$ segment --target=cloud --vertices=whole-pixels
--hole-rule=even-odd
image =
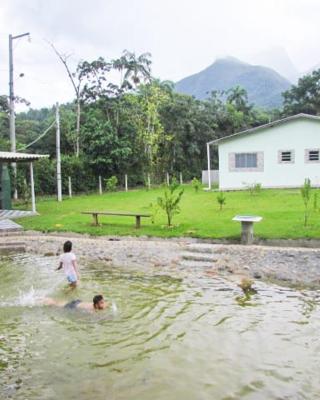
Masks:
[[[24,71],[25,77],[16,81],[16,93],[30,99],[34,107],[70,100],[73,96],[72,88],[61,64],[44,39],[52,41],[60,51],[72,54],[70,61],[73,68],[80,59],[92,59],[102,56],[108,59],[118,57],[125,48],[140,53],[148,51],[152,53],[154,74],[162,79],[178,80],[209,65],[220,55],[231,55],[243,59],[249,54],[254,54],[275,46],[285,48],[298,69],[305,70],[320,62],[318,16],[320,12],[320,3],[316,0],[226,0],[222,1],[218,0],[94,0],[90,2],[82,0],[57,0],[53,1],[35,0],[3,0],[0,15],[0,54],[7,54],[7,34],[30,31],[33,39],[30,44],[23,40],[16,44],[14,55],[16,71]],[[7,90],[8,60],[1,57],[0,62],[0,87]]]

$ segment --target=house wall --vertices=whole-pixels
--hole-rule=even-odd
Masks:
[[[220,189],[243,189],[246,185],[256,183],[261,183],[263,187],[269,188],[276,187],[296,187],[301,186],[306,178],[310,178],[313,185],[320,186],[320,162],[306,162],[306,149],[316,149],[320,148],[320,121],[314,121],[305,119],[289,121],[281,125],[270,127],[254,133],[233,138],[225,142],[219,143],[219,185]],[[246,153],[257,152],[259,156],[259,166],[258,170],[241,171],[234,168],[230,163],[231,153]],[[288,163],[279,163],[279,151],[289,151],[293,151],[294,157],[294,162]],[[261,161],[261,152],[263,158]]]

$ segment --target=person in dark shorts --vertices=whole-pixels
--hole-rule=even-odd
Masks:
[[[78,309],[94,312],[92,311],[98,311],[106,309],[108,307],[108,303],[105,302],[103,295],[99,294],[93,297],[93,299],[92,303],[83,302],[79,299],[73,300],[69,302],[62,302],[55,300],[51,298],[47,298],[43,300],[43,304],[51,306],[57,306],[62,307],[69,310]]]

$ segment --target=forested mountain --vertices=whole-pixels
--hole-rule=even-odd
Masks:
[[[270,68],[248,64],[231,57],[216,60],[212,65],[200,72],[185,78],[176,83],[175,88],[177,92],[191,95],[198,99],[207,99],[212,91],[226,91],[236,86],[240,86],[247,91],[249,103],[265,108],[276,108],[282,106],[282,93],[290,88],[291,84],[289,81]]]

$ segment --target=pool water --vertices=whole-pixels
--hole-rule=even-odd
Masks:
[[[235,283],[206,274],[204,270],[188,271],[162,268],[146,269],[115,268],[95,263],[82,266],[81,287],[71,294],[67,292],[63,273],[54,271],[57,264],[57,258],[24,255],[0,259],[0,399],[122,400],[161,400],[302,399],[319,399],[320,393],[320,293],[316,291],[303,291],[257,282],[257,293],[247,299]],[[102,293],[115,307],[97,313],[38,305],[38,299],[45,296],[67,301],[78,298],[88,302],[96,293]]]

